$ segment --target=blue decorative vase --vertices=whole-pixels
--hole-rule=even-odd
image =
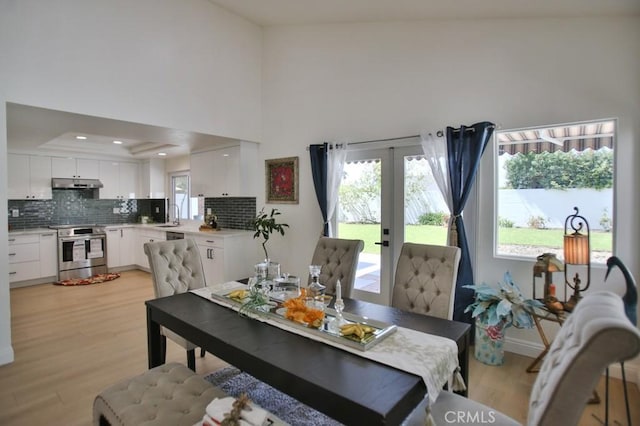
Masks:
[[[475,358],[482,363],[489,365],[502,365],[504,362],[504,329],[502,323],[495,326],[490,326],[478,319],[476,319],[475,326]]]

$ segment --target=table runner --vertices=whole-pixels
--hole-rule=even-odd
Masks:
[[[290,326],[256,313],[250,313],[250,317],[254,319],[293,333],[321,342],[354,354],[422,377],[427,388],[430,402],[434,403],[444,385],[448,383],[451,390],[465,390],[464,382],[459,372],[458,353],[457,345],[453,340],[439,336],[432,335],[403,327],[397,327],[397,331],[386,338],[367,351],[361,351],[333,341],[323,339],[316,335],[294,326]],[[237,311],[238,309],[233,303],[222,300],[212,298],[210,293],[225,290],[230,290],[247,287],[243,283],[229,282],[213,287],[208,287],[192,290],[191,292],[212,302]]]

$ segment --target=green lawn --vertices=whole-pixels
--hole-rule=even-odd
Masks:
[[[554,229],[506,228],[500,228],[499,237],[500,244],[509,245],[532,245],[556,248],[562,248],[564,230]],[[364,253],[380,254],[380,246],[373,243],[380,241],[380,226],[376,224],[354,224],[340,223],[338,227],[338,234],[340,238],[353,239],[362,239],[365,243]],[[438,226],[418,225],[408,225],[406,229],[405,241],[426,244],[438,244],[442,245],[446,243],[446,228]],[[612,245],[612,234],[603,232],[591,232],[591,249],[595,251],[611,251]]]

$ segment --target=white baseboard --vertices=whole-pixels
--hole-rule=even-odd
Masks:
[[[11,363],[14,361],[14,352],[11,346],[10,346],[0,349],[0,365],[3,365]]]
[[[540,354],[545,347],[541,344],[519,339],[506,337],[505,340],[504,350],[508,352],[514,353],[535,359]],[[640,386],[640,359],[635,359],[625,363],[625,374],[627,382],[633,382]],[[610,365],[609,370],[610,377],[621,379],[622,375],[621,367],[619,363]]]

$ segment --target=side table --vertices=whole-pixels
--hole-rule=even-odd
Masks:
[[[543,350],[525,370],[529,373],[534,373],[539,372],[541,363],[549,350],[551,343],[547,337],[541,323],[541,321],[545,320],[558,323],[561,327],[569,313],[564,311],[557,313],[551,311],[545,306],[540,307],[534,307],[529,310],[542,341],[544,348]]]
[[[554,322],[562,326],[570,314],[569,312],[563,311],[557,313],[550,310],[545,306],[540,307],[532,307],[529,311],[533,319],[541,339],[544,346],[543,350],[525,370],[529,373],[536,373],[540,371],[540,365],[549,350],[551,343],[547,337],[545,332],[541,324],[543,320]],[[596,404],[600,403],[600,398],[596,390],[594,389],[592,397],[588,402],[588,404]]]

